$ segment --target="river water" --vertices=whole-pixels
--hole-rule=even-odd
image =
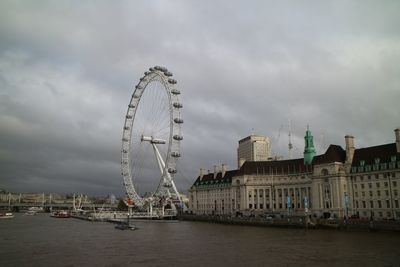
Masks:
[[[357,266],[400,266],[400,233],[366,232],[345,232],[333,230],[319,230],[287,229],[245,226],[223,225],[198,222],[134,222],[141,229],[134,231],[123,231],[115,229],[113,223],[91,222],[74,219],[62,219],[50,218],[48,214],[39,214],[35,216],[25,216],[17,213],[15,219],[0,219],[0,266],[199,266]]]

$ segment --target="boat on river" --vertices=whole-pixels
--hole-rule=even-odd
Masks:
[[[33,216],[36,215],[37,212],[34,210],[27,210],[29,211],[25,212],[25,215],[29,216]]]
[[[128,215],[126,223],[125,221],[120,221],[115,227],[115,229],[124,230],[135,230],[139,229],[135,226],[136,225],[130,224],[129,215]]]
[[[6,213],[0,213],[0,219],[9,219],[14,218],[14,217],[13,213],[9,212],[4,212]]]
[[[51,217],[58,218],[70,218],[70,215],[68,211],[61,210],[59,211],[55,211],[50,214]]]
[[[129,223],[118,223],[115,227],[115,229],[124,230],[137,230],[138,228],[136,226],[128,224]]]

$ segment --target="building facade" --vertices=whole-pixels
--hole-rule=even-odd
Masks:
[[[358,149],[354,148],[354,138],[350,136],[345,136],[346,149],[336,145],[330,145],[325,154],[317,155],[313,145],[311,132],[307,130],[305,140],[304,158],[287,160],[269,161],[247,161],[237,170],[216,172],[205,175],[199,175],[189,191],[189,210],[195,214],[243,214],[274,213],[298,215],[310,214],[316,217],[341,217],[355,215],[366,218],[387,219],[400,219],[400,131],[395,129],[396,143]]]
[[[238,168],[240,168],[242,164],[246,161],[267,161],[270,156],[270,142],[268,137],[259,135],[251,135],[247,137],[240,140],[238,145],[237,154]]]

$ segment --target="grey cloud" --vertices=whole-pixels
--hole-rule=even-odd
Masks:
[[[398,27],[400,19],[396,12],[400,6],[397,2],[353,1],[339,1],[331,2],[253,1],[249,4],[238,1],[153,1],[143,2],[133,1],[72,3],[68,1],[1,1],[0,7],[0,187],[18,191],[76,192],[83,191],[92,194],[124,193],[119,168],[122,127],[127,105],[134,86],[147,68],[154,65],[165,65],[173,72],[182,91],[184,126],[183,155],[176,180],[179,188],[185,192],[201,167],[211,169],[214,164],[227,163],[231,169],[236,167],[236,148],[238,140],[254,131],[271,137],[274,154],[287,156],[288,118],[291,122],[295,156],[302,157],[304,128],[310,123],[320,153],[331,143],[344,145],[343,135],[354,134],[357,146],[394,142],[393,129],[400,126],[398,121],[400,92],[399,63],[400,56]],[[152,191],[157,181],[144,177],[138,181],[141,192]],[[150,178],[156,175],[150,164],[145,171]]]

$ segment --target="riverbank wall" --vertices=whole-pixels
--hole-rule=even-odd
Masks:
[[[250,217],[211,216],[205,215],[191,215],[183,214],[178,216],[178,220],[189,221],[198,221],[203,222],[224,224],[269,227],[292,228],[315,229],[331,229],[347,231],[391,231],[400,232],[400,221],[386,221],[364,220],[327,220],[319,219],[313,220],[309,217],[305,216],[293,216],[289,217],[268,219],[264,218]]]

